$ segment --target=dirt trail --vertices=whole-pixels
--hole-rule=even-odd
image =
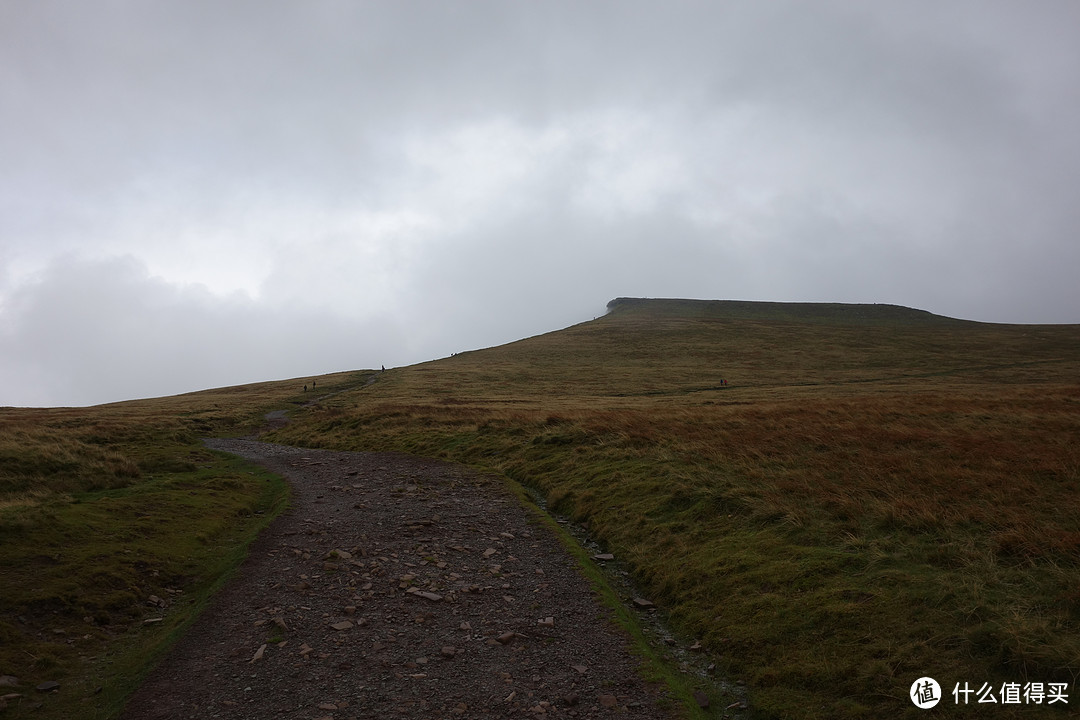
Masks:
[[[609,717],[672,718],[666,691],[645,685],[636,672],[637,662],[558,540],[530,516],[500,482],[455,465],[403,455],[306,450],[245,440],[212,440],[207,445],[255,460],[290,480],[294,506],[262,533],[236,576],[134,696],[122,717],[128,720],[167,718],[278,718],[315,719],[380,718]]]

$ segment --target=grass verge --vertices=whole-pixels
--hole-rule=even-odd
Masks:
[[[520,504],[532,514],[535,522],[554,534],[566,550],[575,560],[582,576],[587,580],[599,603],[611,612],[610,620],[625,633],[631,650],[641,661],[642,676],[649,682],[667,688],[678,707],[679,714],[689,720],[701,720],[723,717],[721,709],[741,699],[713,680],[680,672],[672,660],[665,657],[647,636],[642,620],[629,606],[625,597],[613,586],[604,570],[593,560],[590,554],[573,535],[546,511],[538,506],[529,491],[519,483],[504,475],[502,479],[516,496]],[[710,699],[709,707],[702,707],[694,693],[701,693]]]
[[[1003,717],[1061,717],[1080,701],[1075,683],[1080,666],[1080,376],[1080,334],[1075,326],[990,326],[895,310],[796,307],[730,310],[726,304],[662,304],[655,313],[647,303],[560,332],[385,373],[370,386],[306,410],[274,437],[281,442],[338,449],[403,451],[460,462],[503,474],[540,491],[556,509],[573,517],[633,567],[636,578],[686,635],[700,638],[731,678],[745,680],[757,716],[785,718],[920,717],[907,695],[912,682],[924,674],[937,678],[948,694],[955,684],[1066,683],[1073,703],[994,708]],[[974,713],[954,705],[939,712]]]
[[[287,488],[282,480],[236,460],[208,457],[204,467],[154,482],[55,499],[20,513],[17,522],[0,515],[0,559],[6,586],[0,606],[4,641],[0,648],[0,669],[19,678],[19,685],[9,690],[25,695],[9,707],[6,717],[112,718],[152,664],[195,617],[213,593],[243,560],[248,543],[286,506]],[[47,680],[61,683],[58,692],[44,693],[33,690]]]
[[[0,674],[18,678],[0,694],[18,696],[0,704],[4,718],[113,718],[150,667],[203,609],[215,591],[242,561],[249,543],[287,504],[287,488],[283,481],[242,460],[202,448],[200,435],[242,435],[259,429],[267,410],[301,405],[313,396],[303,393],[303,381],[285,381],[88,408],[0,409]],[[349,373],[318,378],[326,394],[363,383],[365,375]],[[59,690],[44,692],[35,689],[44,682],[58,682]]]

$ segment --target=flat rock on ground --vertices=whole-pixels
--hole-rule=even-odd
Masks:
[[[346,718],[673,717],[666,691],[644,683],[624,637],[596,602],[590,588],[551,530],[535,523],[500,481],[451,464],[396,454],[335,452],[294,448],[245,440],[211,440],[206,445],[255,460],[288,479],[293,489],[293,506],[258,537],[238,573],[134,695],[122,715],[125,720],[172,718],[280,718],[341,720]]]

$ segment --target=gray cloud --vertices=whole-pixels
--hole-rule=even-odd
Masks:
[[[337,316],[271,303],[256,303],[241,293],[219,298],[200,286],[177,286],[149,275],[145,267],[132,257],[95,261],[64,257],[10,297],[3,310],[7,321],[0,332],[0,377],[4,378],[5,401],[10,404],[31,404],[42,396],[75,405],[175,393],[252,381],[253,377],[284,378],[380,365],[380,359],[402,353],[404,338],[397,327],[381,318],[346,321]]]
[[[91,402],[357,366],[410,362],[556,328],[595,316],[610,297],[629,295],[899,303],[975,320],[1079,323],[1080,293],[1070,274],[1080,263],[1076,190],[1080,185],[1080,10],[1068,2],[733,2],[370,2],[78,2],[0,3],[0,270],[1,404]],[[156,373],[149,366],[187,352],[198,357]],[[279,336],[310,338],[275,353]]]

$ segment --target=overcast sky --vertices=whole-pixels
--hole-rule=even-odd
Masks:
[[[1056,1],[759,2],[236,0],[0,0],[0,405],[81,405],[348,369],[403,365],[534,335],[596,317],[614,296],[896,303],[956,317],[997,322],[1080,323],[1080,2]]]

